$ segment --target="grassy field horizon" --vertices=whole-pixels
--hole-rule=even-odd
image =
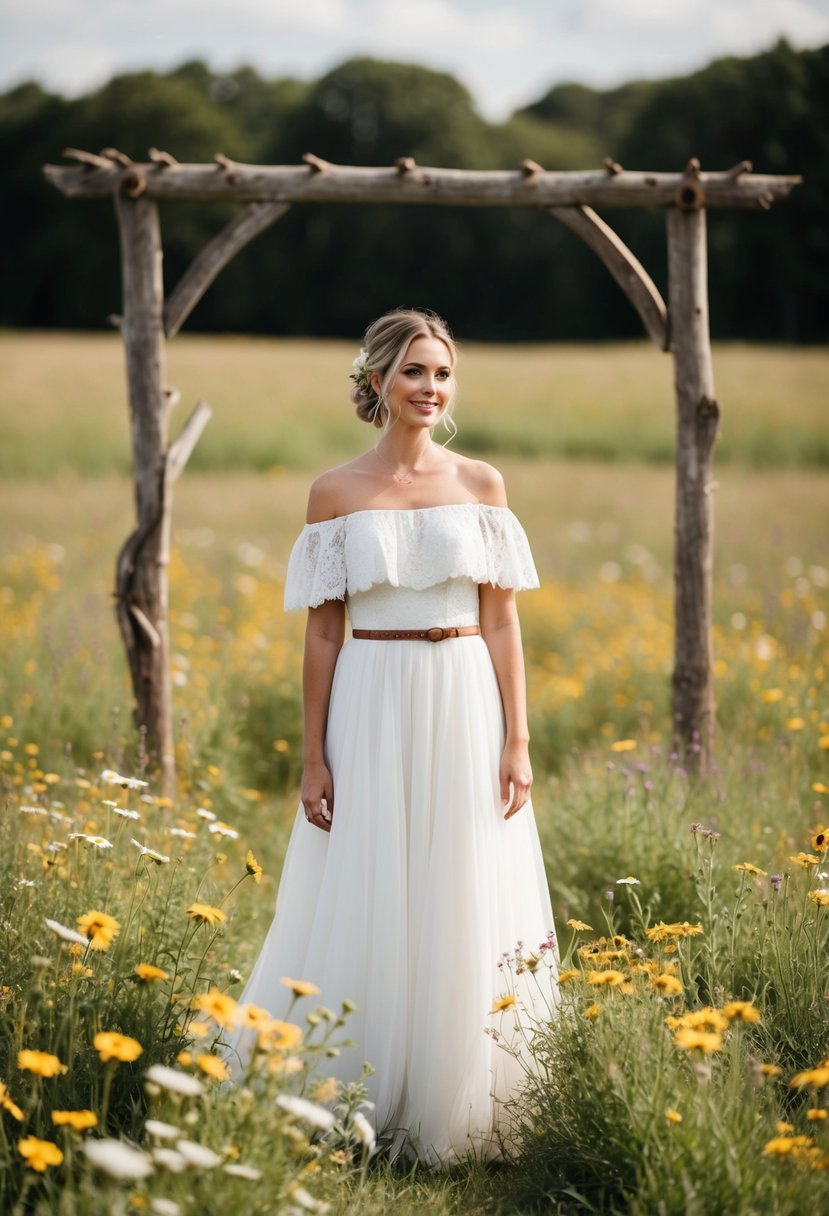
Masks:
[[[503,346],[463,343],[460,354],[456,449],[495,460],[507,456],[656,463],[672,463],[674,450],[673,360],[645,342]],[[173,436],[197,399],[207,399],[214,414],[191,458],[192,470],[320,468],[348,459],[371,443],[372,433],[355,422],[348,375],[359,342],[184,334],[168,345],[167,382],[180,390],[183,398],[170,419]],[[89,477],[131,468],[123,346],[118,333],[0,330],[0,365],[4,381],[0,420],[5,438],[0,451],[0,477],[45,477],[69,469]],[[826,424],[829,354],[828,347],[752,346],[729,343],[714,346],[715,385],[723,416],[714,460],[758,467],[822,467],[829,464],[829,429]]]

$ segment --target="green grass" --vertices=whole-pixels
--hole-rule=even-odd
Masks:
[[[466,345],[461,352],[457,412],[459,450],[490,457],[513,456],[667,463],[674,459],[673,361],[646,343],[619,344],[519,346]],[[170,420],[173,434],[197,399],[206,398],[215,412],[192,458],[192,469],[261,471],[276,467],[311,469],[348,459],[368,443],[368,431],[354,423],[348,376],[357,343],[184,335],[169,345],[168,381],[182,391],[182,401]],[[69,334],[0,332],[0,359],[4,380],[0,476],[52,476],[69,469],[88,477],[130,469],[129,432],[121,340],[118,334]],[[829,430],[826,425],[829,354],[825,348],[755,347],[725,343],[714,348],[714,368],[723,421],[715,459],[758,467],[823,466],[829,463]]]
[[[825,959],[829,912],[808,897],[826,886],[827,855],[802,867],[792,860],[829,817],[829,721],[823,691],[829,659],[829,482],[814,467],[766,467],[717,455],[714,602],[718,738],[716,767],[708,780],[693,780],[670,754],[668,705],[671,641],[673,469],[645,450],[638,461],[499,456],[513,506],[529,534],[544,586],[520,599],[527,659],[535,783],[534,800],[564,961],[577,972],[565,988],[565,1017],[538,1024],[527,1091],[513,1109],[524,1148],[506,1167],[461,1166],[440,1176],[362,1161],[346,1111],[338,1141],[320,1147],[272,1099],[303,1087],[303,1074],[278,1069],[259,1094],[217,1089],[184,1104],[143,1089],[145,1064],[208,1048],[213,1038],[192,1040],[192,1000],[212,986],[238,994],[233,972],[248,973],[268,924],[299,782],[301,617],[280,609],[285,560],[303,518],[310,474],[370,439],[341,401],[341,373],[352,357],[347,345],[182,339],[175,343],[177,384],[215,404],[214,459],[235,432],[243,467],[189,467],[175,489],[169,605],[179,783],[174,800],[162,799],[152,770],[148,797],[115,791],[144,817],[135,825],[115,817],[101,769],[140,772],[126,669],[111,607],[115,552],[133,525],[119,346],[115,338],[5,335],[3,348],[19,431],[7,444],[0,557],[0,775],[4,836],[0,875],[0,1077],[26,1121],[0,1110],[0,1185],[4,1210],[71,1216],[123,1216],[165,1199],[187,1213],[214,1214],[236,1205],[257,1216],[296,1208],[296,1185],[337,1214],[677,1213],[798,1216],[829,1201],[829,1122],[807,1116],[826,1107],[827,1088],[791,1087],[791,1079],[829,1054]],[[504,431],[503,450],[517,452],[526,433],[557,435],[533,401],[542,372],[588,416],[587,391],[602,403],[589,425],[624,438],[600,386],[626,392],[626,420],[635,412],[642,366],[667,367],[652,350],[634,347],[467,351],[459,423],[477,400],[476,420]],[[85,1166],[80,1135],[52,1127],[52,1109],[92,1108],[108,1131],[151,1147],[144,1116],[159,1116],[220,1155],[262,1171],[257,1184],[214,1170],[154,1174],[143,1182],[110,1181]],[[734,427],[741,385],[749,435],[775,425],[815,437],[822,352],[729,351],[716,355],[721,396],[731,355]],[[678,1047],[664,1020],[734,998],[753,1001],[761,1021],[731,1024],[710,1056]],[[45,916],[69,925],[93,907],[111,913],[122,926],[111,950],[74,959],[44,926]],[[631,993],[590,984],[598,936],[623,933]],[[96,1029],[116,1029],[140,1039],[145,1051],[135,1064],[104,1065],[91,1044]],[[25,1168],[16,1144],[27,1133],[61,1144],[66,1160],[41,1176]],[[17,1066],[17,1050],[36,1046],[59,1055],[70,1071],[42,1081]],[[295,428],[295,457],[249,468],[262,438]],[[194,928],[185,911],[195,899],[222,905],[229,919],[217,934]],[[764,1152],[782,1119],[815,1143],[781,1157]],[[794,414],[778,420],[771,400],[796,375],[811,386]],[[654,944],[646,932],[656,921],[700,923],[701,934]],[[153,960],[177,978],[146,990],[136,983],[134,965]],[[660,996],[643,964],[676,969],[682,993]],[[196,808],[208,808],[240,833],[238,839],[211,837]],[[267,871],[261,887],[242,879],[250,843]],[[106,836],[114,847],[102,853],[67,838],[76,831]],[[172,861],[154,866],[128,842],[132,833]],[[748,355],[766,363],[754,382],[744,379]],[[594,925],[594,933],[567,928],[572,917]],[[499,407],[511,383],[514,414]],[[733,870],[746,861],[767,875]]]

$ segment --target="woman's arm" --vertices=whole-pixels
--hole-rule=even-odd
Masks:
[[[527,720],[525,671],[520,629],[514,591],[487,584],[479,586],[480,622],[482,636],[489,650],[501,694],[506,724],[506,740],[499,767],[500,792],[507,820],[529,800],[533,777],[528,752],[529,737]]]
[[[305,636],[303,676],[304,722],[302,800],[307,818],[321,830],[330,831],[334,805],[334,793],[332,779],[325,760],[325,736],[329,704],[335,665],[344,640],[345,624],[344,603],[334,599],[309,610]]]

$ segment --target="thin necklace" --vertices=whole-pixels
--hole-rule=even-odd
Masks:
[[[398,484],[405,485],[412,484],[413,479],[412,475],[415,471],[413,467],[409,472],[397,472],[394,468],[380,453],[377,447],[373,447],[373,451],[382,464],[383,463],[390,472],[393,478]]]

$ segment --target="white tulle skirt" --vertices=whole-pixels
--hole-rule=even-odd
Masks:
[[[501,957],[522,942],[525,952],[537,951],[553,928],[551,903],[531,804],[504,822],[497,775],[505,731],[500,696],[488,649],[479,635],[438,642],[348,640],[339,655],[332,691],[326,747],[334,784],[333,826],[329,835],[307,823],[300,806],[286,854],[273,923],[241,999],[284,1017],[290,998],[280,977],[313,981],[322,991],[318,1001],[337,1011],[345,997],[357,1006],[345,1029],[356,1046],[325,1062],[326,1073],[347,1081],[359,1079],[364,1060],[374,1068],[368,1086],[377,1133],[405,1132],[414,1152],[435,1166],[469,1155],[496,1156],[504,1121],[500,1105],[519,1085],[526,1062],[514,1058],[490,1032],[523,1035],[520,1005],[493,1016],[492,1003],[512,987]],[[519,977],[519,1000],[540,1015],[556,995],[539,991],[556,976],[547,964],[538,973]],[[250,1045],[243,1034],[235,1036],[236,1076],[245,1066]]]

